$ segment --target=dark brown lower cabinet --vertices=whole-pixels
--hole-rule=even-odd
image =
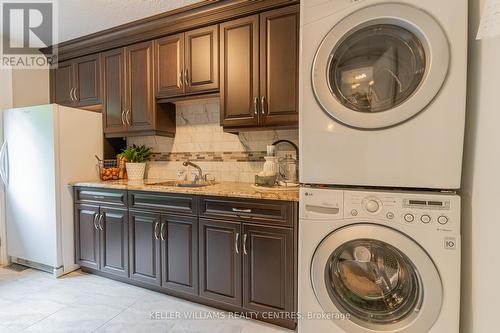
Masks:
[[[129,238],[130,242],[129,245],[130,249],[129,253],[130,261],[130,279],[153,285],[161,285],[160,236],[160,215],[141,212],[129,211]]]
[[[286,318],[265,318],[262,314],[271,312],[292,313],[296,310],[296,250],[297,203],[277,201],[213,197],[201,197],[175,194],[99,190],[79,187],[75,191],[75,240],[76,262],[88,271],[99,274],[226,310],[257,314],[258,319],[295,329],[296,321]]]
[[[99,231],[96,227],[96,220],[99,214],[99,206],[77,205],[75,207],[75,255],[76,263],[81,266],[96,269],[100,269],[100,252]]]
[[[198,217],[187,217],[171,215],[162,215],[160,231],[161,245],[162,287],[166,289],[196,295],[198,295]]]
[[[77,205],[75,211],[75,236],[76,260],[79,265],[119,276],[128,277],[128,221],[127,210],[95,206]]]
[[[293,229],[246,223],[204,219],[200,219],[200,296],[216,301],[238,306],[247,311],[272,311],[279,312],[294,311],[294,243],[294,236]]]
[[[101,262],[101,271],[125,277],[128,277],[129,272],[128,253],[128,215],[126,210],[122,210],[107,208],[100,208],[101,219],[100,224],[101,229],[100,234]]]
[[[265,311],[288,312],[294,311],[294,262],[293,229],[257,225],[243,223],[243,232],[243,309],[251,311]]]
[[[200,296],[212,300],[241,307],[242,301],[241,256],[240,247],[241,225],[239,222],[226,222],[213,220],[199,219],[199,240],[200,248],[199,252],[200,272]]]

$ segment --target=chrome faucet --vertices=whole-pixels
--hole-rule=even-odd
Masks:
[[[197,181],[202,181],[203,179],[203,173],[201,167],[196,164],[193,163],[189,161],[185,161],[183,164],[183,166],[188,167],[186,166],[191,166],[197,169],[198,173],[198,175],[197,179],[194,180]]]

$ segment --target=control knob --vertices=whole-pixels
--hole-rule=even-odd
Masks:
[[[373,213],[377,212],[378,211],[380,207],[379,203],[375,200],[374,199],[370,199],[365,202],[365,208],[368,212]]]

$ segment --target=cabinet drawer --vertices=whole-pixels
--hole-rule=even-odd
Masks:
[[[134,209],[143,209],[184,214],[189,215],[197,215],[197,197],[188,195],[176,194],[167,194],[151,192],[129,192],[129,208]]]
[[[101,204],[122,206],[126,206],[127,200],[126,191],[114,190],[106,190],[94,188],[77,188],[75,191],[75,201],[79,203],[88,203]]]
[[[234,220],[235,218],[244,221],[260,222],[293,227],[295,216],[295,204],[292,202],[266,200],[244,199],[233,199],[214,197],[202,197],[200,216],[222,219],[229,219]]]

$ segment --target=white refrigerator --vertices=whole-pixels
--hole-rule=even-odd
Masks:
[[[79,268],[75,263],[74,250],[73,200],[72,189],[68,184],[73,181],[97,178],[95,155],[102,156],[103,145],[102,122],[102,114],[53,104],[7,110],[3,112],[4,140],[0,152],[0,174],[5,190],[7,253],[10,261],[50,272],[57,277]]]

